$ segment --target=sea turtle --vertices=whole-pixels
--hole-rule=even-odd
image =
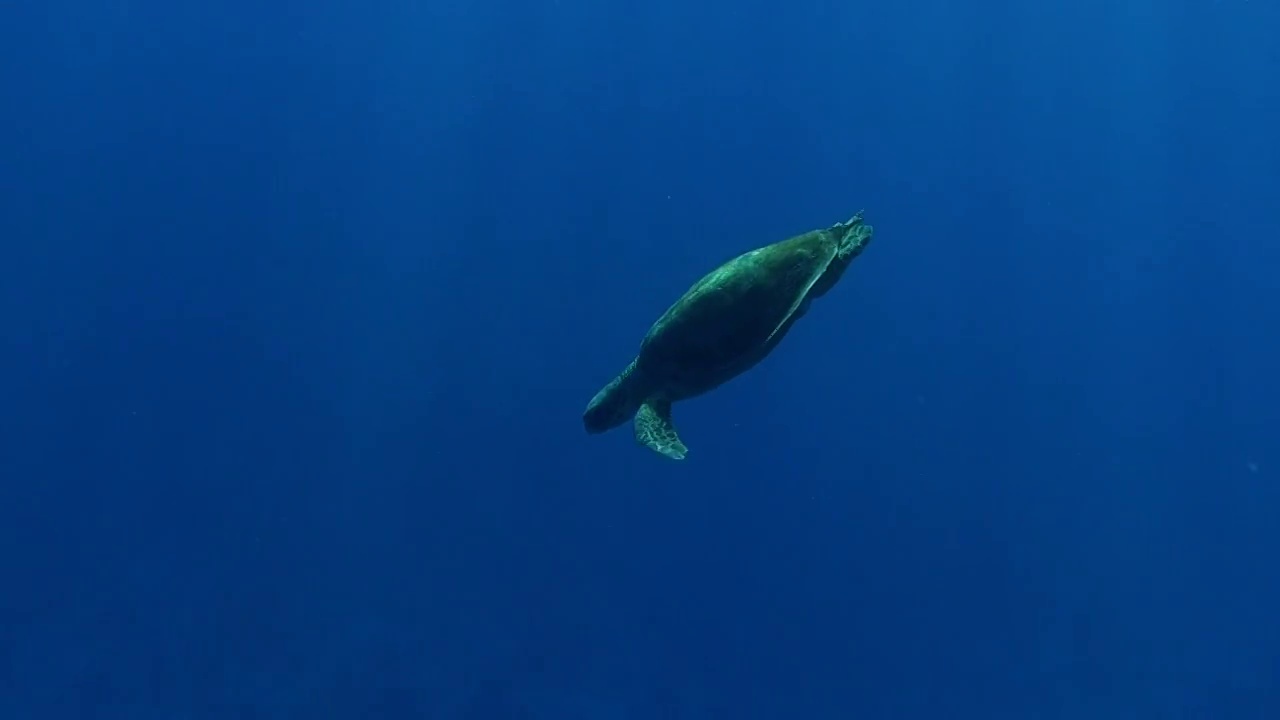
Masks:
[[[650,327],[634,360],[591,399],[582,417],[587,432],[595,434],[615,428],[633,416],[636,441],[670,459],[685,459],[688,450],[677,434],[671,419],[671,403],[704,394],[748,370],[768,355],[809,307],[811,301],[829,291],[872,238],[873,227],[864,224],[861,211],[845,222],[808,232],[745,253],[726,262],[699,280]]]

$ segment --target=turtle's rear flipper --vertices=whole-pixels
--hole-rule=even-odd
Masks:
[[[676,460],[683,460],[687,454],[687,448],[680,440],[671,421],[671,403],[666,400],[653,400],[643,404],[636,413],[634,426],[636,439],[641,444],[664,456]]]

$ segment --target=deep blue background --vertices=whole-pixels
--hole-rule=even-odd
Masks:
[[[583,718],[1257,718],[1280,718],[1280,332],[1280,81],[1280,5],[1256,0],[1086,0],[1077,3],[599,2],[568,0],[216,3],[10,1],[0,13],[0,717],[27,718]],[[873,244],[764,365],[711,395],[676,407],[690,460],[673,464],[635,447],[627,429],[588,438],[579,423],[585,401],[629,360],[649,323],[700,274],[736,252],[842,219],[861,207],[878,230]]]

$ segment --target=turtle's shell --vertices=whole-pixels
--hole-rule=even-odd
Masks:
[[[641,345],[637,364],[651,384],[673,400],[704,393],[753,366],[773,348],[802,308],[805,295],[830,264],[838,251],[838,239],[826,230],[815,230],[738,256],[707,274],[679,299],[653,324]]]

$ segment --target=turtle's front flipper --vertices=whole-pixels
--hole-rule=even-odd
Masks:
[[[680,440],[671,421],[671,402],[664,399],[646,401],[636,413],[634,422],[635,436],[639,443],[666,457],[677,460],[683,460],[687,454],[687,448]]]

